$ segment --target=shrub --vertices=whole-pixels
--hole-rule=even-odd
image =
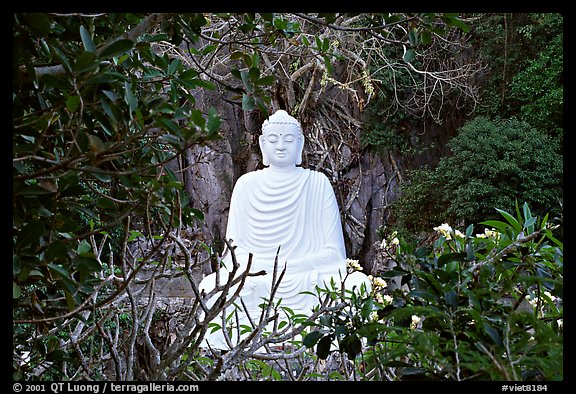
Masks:
[[[563,244],[553,236],[553,230],[558,226],[551,226],[546,216],[542,219],[533,216],[525,203],[521,211],[516,206],[516,216],[498,208],[504,220],[491,220],[483,222],[489,229],[474,235],[474,226],[468,226],[464,233],[445,224],[434,229],[441,235],[432,246],[416,247],[401,239],[398,244],[391,242],[388,257],[396,262],[396,268],[383,273],[379,283],[400,277],[401,286],[395,289],[380,288],[362,297],[351,295],[349,302],[352,311],[345,308],[329,318],[320,318],[315,328],[303,340],[308,347],[316,347],[318,357],[325,358],[333,352],[344,353],[354,360],[361,380],[406,380],[410,379],[449,380],[563,380]],[[332,342],[337,350],[329,351]]]
[[[402,196],[396,207],[397,214],[404,224],[417,225],[418,228],[431,227],[438,218],[455,223],[475,223],[493,215],[493,207],[500,207],[506,210],[513,210],[516,201],[526,201],[536,213],[542,215],[547,212],[557,216],[561,214],[563,175],[563,165],[562,156],[556,150],[557,145],[547,136],[535,130],[525,123],[512,119],[499,119],[493,120],[483,117],[478,117],[462,126],[457,136],[448,143],[451,154],[440,159],[438,166],[433,170],[421,170],[411,182],[403,187]],[[416,208],[422,206],[427,207],[424,214]]]

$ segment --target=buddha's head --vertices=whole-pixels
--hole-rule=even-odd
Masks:
[[[301,126],[297,119],[291,116],[285,110],[278,110],[262,123],[262,134],[259,138],[259,143],[263,158],[263,164],[267,166],[276,167],[290,167],[302,164],[302,155],[304,143],[304,137]]]

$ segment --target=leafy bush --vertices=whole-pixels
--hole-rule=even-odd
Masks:
[[[563,244],[552,235],[555,227],[550,225],[546,216],[542,219],[533,216],[525,203],[521,212],[516,206],[516,217],[505,211],[498,210],[505,220],[491,220],[481,223],[491,229],[476,235],[471,224],[464,233],[445,224],[434,229],[441,235],[433,246],[417,247],[402,240],[390,243],[387,256],[396,262],[396,268],[382,273],[379,284],[399,277],[401,286],[395,289],[379,286],[370,294],[349,296],[349,307],[334,315],[318,319],[316,326],[303,340],[309,348],[315,347],[318,357],[327,358],[332,352],[341,352],[354,360],[361,380],[406,380],[410,379],[455,380],[563,380]]]
[[[493,207],[497,206],[507,210],[513,210],[516,201],[526,201],[538,215],[549,211],[556,216],[561,214],[563,175],[563,164],[562,157],[556,150],[557,145],[547,136],[535,130],[525,123],[512,119],[504,120],[500,119],[492,120],[482,117],[478,117],[464,125],[448,145],[451,151],[451,155],[441,158],[437,167],[433,170],[421,170],[409,185],[405,186],[396,210],[398,216],[405,226],[411,224],[419,229],[432,226],[441,217],[446,221],[457,223],[475,223],[493,215]],[[428,207],[427,217],[417,208],[421,206]]]
[[[520,113],[521,119],[529,123],[539,130],[561,139],[563,124],[563,41],[562,34],[553,38],[547,47],[534,60],[530,61],[527,67],[514,76],[510,84],[510,98],[520,105]]]
[[[504,14],[484,14],[480,17],[471,18],[471,45],[476,48],[488,66],[484,76],[481,101],[476,109],[476,113],[491,117],[496,115],[507,118],[516,117],[527,122],[540,131],[561,138],[563,123],[562,109],[563,105],[563,38],[564,24],[563,15],[559,13],[506,13]]]

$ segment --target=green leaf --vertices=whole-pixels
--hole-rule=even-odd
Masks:
[[[74,263],[78,270],[80,274],[80,281],[85,282],[89,278],[92,273],[100,271],[102,268],[99,262],[95,257],[94,254],[91,253],[84,256],[79,256],[74,259]]]
[[[106,174],[103,170],[97,167],[91,166],[85,166],[84,168],[83,166],[83,171],[91,173],[91,174],[99,180],[106,183],[111,181],[111,179],[110,175]]]
[[[28,246],[36,246],[40,244],[40,238],[43,238],[45,231],[46,231],[44,223],[40,221],[37,221],[26,224],[19,232],[17,247]]]
[[[558,246],[561,248],[563,247],[563,242],[560,241],[554,237],[551,230],[547,229],[545,231],[546,236]]]
[[[250,79],[251,82],[257,82],[260,76],[260,69],[256,67],[251,67],[248,72]]]
[[[47,260],[52,262],[66,259],[68,250],[67,243],[62,240],[55,240],[47,248],[45,253],[45,257]]]
[[[99,54],[100,58],[107,58],[119,55],[131,50],[134,44],[132,40],[126,39],[122,39],[115,41],[109,45],[104,48]]]
[[[26,14],[32,33],[37,37],[45,37],[49,35],[51,30],[51,23],[49,19],[46,14],[38,13],[30,13]]]
[[[331,337],[329,336],[323,336],[318,343],[316,352],[317,356],[321,359],[326,359],[328,356],[330,351],[331,343]]]
[[[304,345],[308,348],[315,346],[319,339],[323,337],[325,335],[321,332],[316,330],[309,333],[304,337],[303,341],[303,345]]]
[[[322,43],[322,50],[323,52],[327,52],[329,50],[330,46],[330,42],[328,38],[324,38],[323,42]]]
[[[430,292],[419,290],[413,290],[408,293],[409,298],[410,297],[419,298],[424,300],[428,300],[433,302],[437,302],[437,297],[436,297],[432,294]]]
[[[176,148],[181,148],[183,144],[183,142],[181,138],[177,136],[169,134],[167,134],[160,137],[160,141],[164,143],[170,144]]]
[[[332,315],[327,314],[325,315],[321,315],[319,318],[319,323],[324,326],[329,327],[332,325]]]
[[[502,346],[503,344],[502,340],[499,334],[498,333],[488,322],[484,321],[483,324],[484,331],[487,333],[497,346]]]
[[[68,58],[63,51],[56,47],[52,47],[53,50],[56,58],[61,62],[65,69],[69,72],[71,72],[72,68],[68,59]]]
[[[58,275],[61,279],[64,286],[67,291],[71,294],[75,293],[76,289],[76,285],[74,281],[70,277],[68,271],[63,267],[59,265],[49,263],[48,267],[52,272]]]
[[[350,335],[345,337],[340,344],[340,351],[344,351],[348,355],[350,359],[354,359],[362,350],[362,344],[359,338],[355,335]]]
[[[450,25],[454,26],[460,29],[465,33],[469,32],[470,28],[461,20],[457,17],[450,14],[445,14],[444,17],[445,22]]]
[[[115,123],[119,123],[119,120],[117,116],[119,114],[117,110],[114,105],[107,102],[108,101],[104,99],[102,100],[101,101],[102,107],[105,113],[111,121]]]
[[[422,31],[420,38],[423,45],[429,45],[431,42],[432,41],[431,36],[431,32],[427,30]]]
[[[408,63],[412,62],[415,58],[415,52],[413,49],[408,49],[404,54],[403,56],[403,60]]]
[[[182,63],[180,59],[174,59],[169,65],[167,72],[167,75],[174,75],[177,70],[181,67]]]
[[[206,55],[214,51],[218,48],[218,45],[207,45],[202,51],[201,55]]]
[[[265,85],[271,85],[274,83],[275,79],[274,75],[268,75],[270,76],[265,76],[261,78],[260,78],[256,81],[256,85],[260,86]]]
[[[520,224],[512,215],[505,211],[501,209],[496,208],[496,209],[512,226],[516,232],[516,234],[520,233],[522,231],[522,227]]]
[[[99,66],[99,61],[95,54],[90,52],[83,52],[76,60],[74,65],[74,69],[75,73],[79,74],[85,72],[96,70]]]
[[[394,268],[383,272],[379,275],[383,278],[393,278],[399,276],[403,276],[410,275],[410,272],[403,270],[398,267]]]
[[[456,309],[458,306],[458,298],[457,294],[454,290],[450,290],[444,294],[444,298],[447,304],[451,306],[452,308]]]
[[[70,89],[71,85],[67,78],[62,78],[58,77],[48,74],[46,74],[42,76],[40,80],[48,86],[51,87],[62,90]]]
[[[124,75],[117,72],[112,72],[108,71],[98,75],[86,81],[85,84],[105,84],[109,83],[111,84],[124,81],[128,80]]]
[[[243,54],[243,59],[246,66],[250,68],[253,65],[252,58],[251,56],[247,54]]]
[[[333,71],[333,67],[330,59],[328,55],[323,56],[323,57],[328,75],[332,75]]]
[[[479,224],[485,225],[491,227],[495,229],[499,232],[503,234],[505,234],[507,230],[507,229],[511,227],[507,224],[503,222],[494,220],[487,220],[489,221],[480,222]]]
[[[177,135],[180,134],[180,127],[174,122],[172,120],[161,117],[160,117],[156,119],[156,121],[160,127],[162,127],[168,130]]]
[[[201,111],[195,108],[192,112],[190,117],[194,124],[203,129],[205,126],[206,122]]]
[[[80,27],[80,34],[85,51],[90,52],[96,54],[96,47],[94,43],[88,30],[82,25]]]
[[[190,80],[195,78],[198,76],[198,72],[194,69],[192,68],[190,68],[184,71],[179,74],[179,78],[186,80]]]
[[[190,81],[197,87],[198,87],[210,90],[215,90],[216,86],[215,84],[209,81],[202,80],[202,79],[197,78]]]
[[[112,103],[114,103],[119,99],[119,95],[115,92],[108,90],[102,90],[102,94],[103,93],[109,98]]]
[[[453,261],[460,261],[464,260],[467,256],[467,253],[463,252],[460,252],[456,253],[452,253],[444,254],[439,257],[437,262],[439,267],[443,266],[443,265]]]
[[[245,70],[241,70],[240,73],[241,79],[246,89],[246,92],[250,93],[254,91],[254,87],[251,80],[249,72]]]
[[[221,119],[214,108],[210,108],[208,119],[206,123],[206,128],[210,134],[215,134],[219,131],[221,123]]]
[[[80,102],[80,97],[78,96],[69,96],[68,98],[67,96],[65,103],[68,110],[73,113],[79,108]]]
[[[537,219],[536,217],[532,217],[530,218],[524,222],[523,228],[526,229],[527,229],[527,233],[530,234],[533,232],[533,225],[536,223]]]
[[[374,302],[372,298],[368,298],[364,303],[362,306],[360,313],[361,316],[365,319],[367,319],[372,311],[374,306]]]
[[[20,297],[21,293],[21,289],[19,285],[15,282],[13,282],[13,299],[17,299]]]
[[[414,30],[412,30],[408,32],[408,38],[411,45],[416,45],[417,36],[416,35]]]
[[[414,375],[424,374],[425,370],[421,368],[417,367],[408,367],[398,372],[398,373],[401,376]]]
[[[42,195],[53,194],[54,192],[38,185],[25,185],[21,187],[20,187],[16,190],[15,191],[15,195],[20,196],[38,196]]]
[[[322,42],[318,36],[315,36],[315,41],[317,49],[320,51],[322,50]]]
[[[254,109],[255,103],[255,101],[253,97],[245,93],[243,93],[242,102],[242,109],[246,111],[250,111]]]
[[[132,91],[130,83],[126,81],[124,85],[125,89],[125,94],[124,99],[126,103],[127,103],[129,107],[131,112],[134,112],[138,107],[138,101],[136,97],[134,95]]]
[[[230,59],[233,60],[241,59],[244,55],[244,53],[240,51],[235,51],[230,55]]]
[[[89,244],[86,240],[82,240],[79,244],[77,248],[77,252],[78,254],[82,254],[91,252],[92,249],[90,243]]]

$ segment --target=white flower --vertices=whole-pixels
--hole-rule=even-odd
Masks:
[[[359,261],[358,260],[348,259],[350,258],[346,259],[346,264],[347,268],[350,268],[355,271],[362,271],[363,268],[362,267],[359,263]]]
[[[379,277],[374,277],[371,275],[368,276],[368,277],[371,282],[373,287],[375,290],[387,287],[387,282],[381,278]]]
[[[383,295],[380,293],[376,293],[374,296],[374,297],[376,301],[377,302],[384,305],[388,305],[392,303],[393,299],[391,296],[387,295]]]
[[[557,297],[553,295],[548,291],[544,291],[544,294],[550,298],[552,302],[556,301]]]
[[[498,239],[499,237],[499,232],[493,230],[485,229],[483,234],[476,234],[476,237],[479,238],[493,238]]]
[[[455,230],[455,235],[460,238],[465,238],[465,234],[464,234],[459,230]]]
[[[422,319],[419,317],[415,315],[412,315],[411,320],[412,318],[412,322],[410,326],[411,329],[414,330],[418,327],[418,325],[421,321]]]
[[[453,230],[450,225],[446,224],[448,223],[444,223],[440,226],[434,227],[433,229],[438,232],[442,235],[448,240],[452,239],[451,234],[453,231]]]

